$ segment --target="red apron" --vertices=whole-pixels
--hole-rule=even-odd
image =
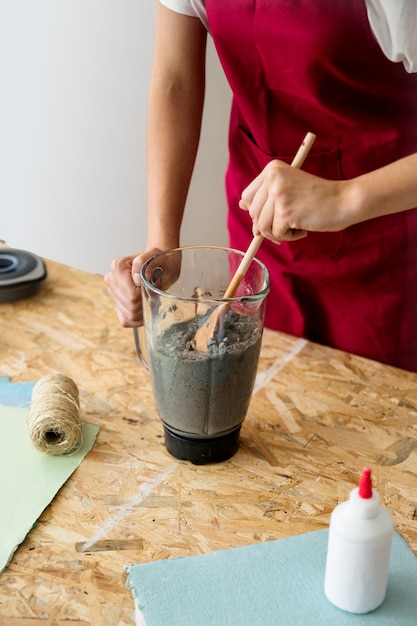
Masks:
[[[231,246],[245,251],[252,238],[250,217],[238,207],[241,192],[272,158],[291,161],[307,131],[316,133],[317,139],[303,169],[329,179],[348,179],[380,167],[417,150],[417,76],[408,74],[401,63],[390,62],[384,55],[371,32],[363,0],[336,3],[332,0],[206,0],[208,20],[218,54],[234,94],[230,123],[229,144],[230,156],[226,179],[229,212],[228,223]],[[271,278],[271,292],[267,299],[266,326],[413,371],[417,371],[417,208],[403,213],[367,221],[337,233],[310,233],[304,240],[276,245],[266,239],[257,255],[267,265]]]

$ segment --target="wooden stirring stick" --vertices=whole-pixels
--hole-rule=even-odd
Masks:
[[[212,312],[207,320],[197,331],[195,337],[195,345],[197,350],[201,352],[208,352],[208,341],[214,334],[230,303],[230,301],[220,305]],[[259,234],[254,237],[223,296],[224,299],[232,298],[237,290],[246,272],[254,258],[264,238]],[[296,154],[291,164],[292,167],[301,168],[316,138],[315,134],[309,132],[305,137]]]

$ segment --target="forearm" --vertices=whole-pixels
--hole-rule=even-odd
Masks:
[[[177,15],[165,9],[159,9],[158,26],[155,61],[150,84],[147,129],[147,187],[148,225],[147,248],[157,247],[164,249],[179,245],[179,237],[182,218],[199,142],[204,97],[205,77],[205,49],[206,35],[197,19]]]
[[[349,222],[353,224],[384,215],[398,213],[412,208],[417,207],[417,153],[392,163],[384,167],[351,180],[344,183],[345,187],[344,195],[346,211],[350,213]]]

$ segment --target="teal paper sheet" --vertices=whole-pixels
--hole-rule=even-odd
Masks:
[[[338,609],[328,601],[324,593],[324,578],[328,533],[327,529],[284,539],[201,555],[147,563],[129,566],[127,583],[135,600],[137,626],[354,626],[417,626],[417,558],[398,533],[394,533],[387,593],[384,603],[374,612],[363,615],[351,614]]]
[[[30,382],[19,388],[19,383],[15,383],[16,391],[8,395],[17,406],[0,405],[0,573],[4,570],[17,547],[24,539],[43,511],[50,503],[58,491],[81,462],[93,445],[99,429],[94,425],[83,424],[83,441],[81,449],[73,455],[51,456],[36,450],[30,440],[26,424],[28,409],[18,408],[25,405],[31,391]],[[0,387],[6,387],[10,384],[2,377]]]

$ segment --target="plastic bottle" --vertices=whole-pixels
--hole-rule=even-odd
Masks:
[[[338,505],[331,514],[325,577],[325,593],[328,599],[339,608],[354,613],[366,613],[374,610],[383,603],[386,593],[393,529],[391,515],[379,504],[379,494],[372,489],[371,470],[364,467],[358,488],[351,491],[349,500]]]

